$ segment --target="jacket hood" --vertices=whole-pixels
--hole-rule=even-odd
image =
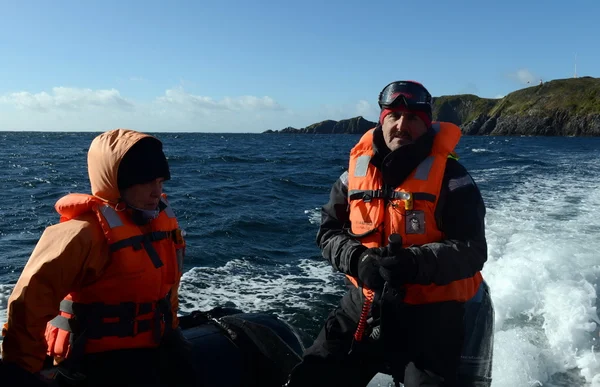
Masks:
[[[120,164],[124,156],[134,144],[144,138],[154,136],[127,129],[116,129],[101,134],[94,139],[91,144],[88,153],[88,173],[90,181],[92,194],[97,197],[112,203],[116,203],[121,197],[117,182],[117,176]]]

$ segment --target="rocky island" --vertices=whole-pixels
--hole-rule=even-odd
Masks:
[[[582,77],[576,78],[554,80],[515,91],[499,99],[481,98],[475,95],[469,94],[433,97],[433,119],[439,121],[446,121],[458,124],[465,135],[520,135],[543,136],[600,136],[600,78]],[[362,134],[377,124],[360,116],[340,121],[327,120],[299,129],[289,127],[281,130],[269,130],[263,133],[349,134]]]

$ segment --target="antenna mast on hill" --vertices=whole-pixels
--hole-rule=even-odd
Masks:
[[[576,65],[577,57],[577,53],[575,53],[575,67],[574,78],[577,78],[577,63]]]

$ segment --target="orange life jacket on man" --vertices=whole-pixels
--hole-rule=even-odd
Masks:
[[[90,211],[96,214],[107,241],[111,256],[111,262],[99,280],[71,293],[61,302],[59,315],[47,324],[46,335],[48,354],[58,360],[83,354],[130,348],[157,347],[164,333],[177,325],[177,317],[170,306],[170,290],[181,277],[185,244],[175,216],[164,195],[161,200],[162,209],[157,218],[141,228],[133,222],[127,212],[90,195],[80,194],[70,194],[57,201],[56,208],[61,216],[61,222],[67,221]]]
[[[437,122],[432,125],[436,133],[431,152],[398,188],[386,190],[383,186],[381,172],[369,162],[373,156],[373,129],[365,133],[356,146],[351,150],[348,177],[348,193],[351,229],[352,235],[360,240],[368,248],[386,246],[389,235],[396,233],[402,237],[402,246],[421,245],[439,241],[444,238],[442,231],[438,229],[435,217],[435,209],[438,202],[447,160],[452,154],[461,136],[460,129],[452,123]],[[423,304],[447,301],[467,301],[475,295],[482,280],[482,275],[478,272],[473,277],[452,282],[446,285],[434,285],[406,284],[404,302],[410,304]],[[347,276],[356,285],[357,279]]]

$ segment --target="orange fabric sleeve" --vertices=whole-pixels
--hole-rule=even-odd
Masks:
[[[60,301],[70,292],[78,289],[83,283],[94,280],[100,276],[109,259],[108,248],[99,225],[91,219],[83,220],[73,220],[48,227],[43,233],[21,274],[9,298],[7,322],[2,345],[2,361],[13,363],[32,373],[39,372],[42,368],[47,351],[47,346],[44,334],[47,323],[58,314]]]

